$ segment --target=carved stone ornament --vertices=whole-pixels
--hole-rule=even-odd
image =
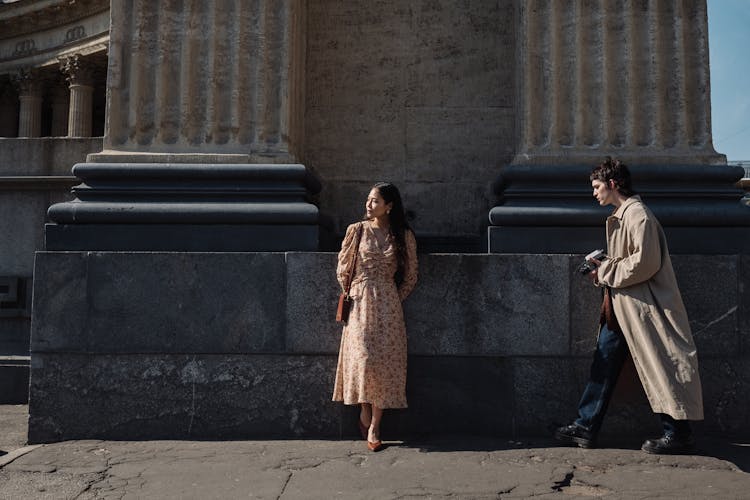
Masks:
[[[88,61],[78,54],[68,56],[59,57],[60,70],[64,73],[69,84],[91,85],[93,80],[94,66]]]

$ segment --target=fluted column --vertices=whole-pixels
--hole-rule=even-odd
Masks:
[[[520,135],[515,163],[574,164],[611,154],[629,161],[690,164],[723,163],[725,158],[714,151],[711,138],[706,5],[704,1],[656,0],[524,0],[518,2],[519,24],[518,69],[521,78],[519,88]]]
[[[111,7],[112,20],[107,125],[105,133],[105,150],[126,152],[131,151],[155,153],[247,153],[287,160],[294,159],[301,146],[304,97],[304,2],[300,0],[219,0],[212,2],[201,0],[114,0]]]
[[[77,54],[60,58],[60,67],[68,82],[70,91],[67,133],[68,137],[90,137],[92,128],[93,67],[83,58]]]
[[[489,213],[488,246],[489,252],[580,253],[604,246],[602,226],[612,209],[599,206],[592,198],[589,177],[592,168],[608,154],[629,164],[634,186],[665,228],[672,253],[732,253],[750,246],[750,211],[739,202],[744,193],[734,185],[744,172],[741,168],[727,166],[725,156],[714,151],[711,135],[706,1],[698,0],[517,0],[518,142],[514,161],[501,167],[494,185],[499,202]]]
[[[18,137],[39,137],[41,133],[42,92],[43,88],[41,78],[37,70],[31,69],[22,69],[16,76],[15,80],[18,87],[19,103]]]

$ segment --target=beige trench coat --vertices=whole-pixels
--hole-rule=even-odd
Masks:
[[[655,217],[638,196],[631,196],[607,219],[606,226],[609,258],[604,260],[598,271],[599,284],[610,286],[614,312],[623,332],[640,379],[653,411],[670,415],[675,419],[702,420],[704,415],[697,354],[687,315],[674,274],[663,229]]]

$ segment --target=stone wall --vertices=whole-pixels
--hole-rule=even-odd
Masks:
[[[315,170],[325,182],[320,197],[320,210],[334,218],[337,233],[342,235],[347,225],[360,217],[369,186],[379,180],[390,180],[400,187],[407,207],[422,237],[482,238],[494,199],[490,187],[500,165],[510,162],[515,151],[514,82],[515,67],[514,2],[510,0],[435,2],[423,1],[406,3],[395,0],[340,2],[318,0],[308,3],[306,139],[305,164]]]
[[[39,285],[34,292],[29,440],[33,442],[94,438],[125,439],[353,436],[356,431],[354,409],[330,402],[341,327],[332,320],[337,288],[334,278],[335,253],[172,253],[38,252],[35,272]],[[458,432],[512,436],[547,434],[549,424],[572,419],[585,380],[595,340],[599,298],[597,290],[574,272],[582,257],[568,255],[422,254],[418,287],[405,304],[409,342],[408,409],[388,412],[383,433],[390,439],[414,434]],[[750,262],[746,256],[674,256],[674,264],[700,353],[706,420],[698,430],[747,436],[749,379]],[[660,430],[630,369],[624,373],[603,432],[641,435]]]
[[[87,154],[101,148],[102,138],[69,139],[55,138],[21,139],[0,138],[0,403],[26,403],[28,393],[28,366],[31,307],[30,302],[35,251],[44,249],[44,224],[47,219],[47,209],[52,203],[69,199],[69,189],[76,181],[71,176],[72,164],[85,160]]]

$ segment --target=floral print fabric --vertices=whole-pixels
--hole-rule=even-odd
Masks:
[[[394,280],[397,264],[395,241],[387,231],[375,227],[368,221],[353,224],[348,227],[338,258],[337,277],[343,291],[347,283],[351,270],[359,226],[362,225],[362,234],[350,292],[352,303],[348,322],[343,328],[334,388],[333,400],[349,404],[370,403],[380,408],[406,408],[407,339],[401,302],[412,292],[417,280],[417,267],[416,244],[414,235],[410,230],[405,233],[407,256],[405,264],[403,283],[397,288]]]

